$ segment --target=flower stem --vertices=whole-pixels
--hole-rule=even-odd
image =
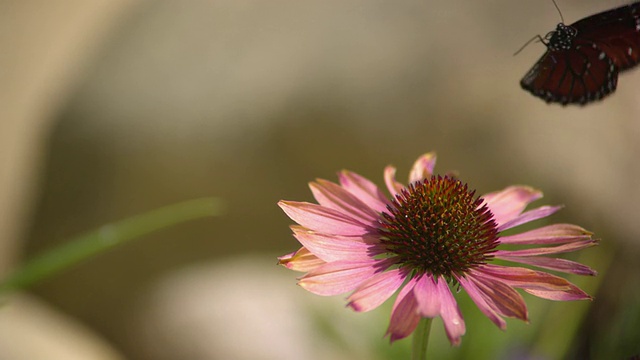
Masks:
[[[84,260],[128,241],[158,230],[187,221],[205,217],[221,215],[224,211],[224,204],[218,198],[200,198],[171,205],[157,209],[113,223],[104,225],[95,230],[79,236],[31,260],[16,270],[0,283],[0,294],[28,287],[44,279],[52,276]]]
[[[427,350],[432,318],[422,318],[413,334],[412,345],[412,360],[423,360],[427,359]]]

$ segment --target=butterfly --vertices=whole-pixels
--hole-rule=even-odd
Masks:
[[[521,87],[549,103],[574,104],[584,105],[593,101],[601,99],[614,92],[617,85],[618,73],[632,68],[640,62],[640,0],[633,3],[587,17],[570,25],[559,23],[554,31],[549,32],[544,38],[536,36],[548,49],[521,80]]]

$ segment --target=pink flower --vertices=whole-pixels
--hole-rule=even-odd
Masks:
[[[465,330],[465,323],[449,285],[464,289],[482,312],[501,329],[506,329],[505,316],[528,321],[527,308],[523,297],[514,289],[518,288],[538,297],[561,301],[591,299],[585,292],[561,277],[526,268],[491,264],[493,258],[561,272],[585,275],[596,275],[595,271],[584,265],[568,260],[544,256],[580,250],[597,244],[591,233],[578,226],[569,224],[554,224],[511,235],[502,235],[503,231],[549,216],[559,210],[560,206],[543,206],[525,211],[528,204],[542,197],[542,193],[526,186],[513,186],[479,197],[464,184],[453,177],[432,175],[436,159],[435,153],[428,153],[417,159],[410,173],[408,187],[395,180],[395,167],[388,166],[383,173],[387,188],[393,197],[391,201],[372,182],[357,174],[347,171],[339,172],[339,184],[319,179],[309,185],[318,204],[280,200],[279,205],[290,218],[300,225],[292,226],[293,234],[303,246],[297,251],[279,258],[279,263],[293,270],[307,272],[299,280],[299,285],[312,293],[327,296],[351,292],[348,298],[348,306],[361,313],[376,308],[398,291],[387,332],[392,342],[406,337],[414,331],[421,317],[441,317],[449,340],[454,345],[459,345]],[[498,250],[500,244],[521,245],[544,245],[520,250]]]

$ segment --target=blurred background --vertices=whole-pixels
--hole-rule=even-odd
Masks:
[[[601,245],[568,257],[586,263],[601,272],[597,278],[568,277],[596,298],[592,303],[556,303],[524,295],[530,309],[530,325],[512,319],[503,333],[482,315],[463,292],[457,294],[468,327],[460,348],[450,348],[438,319],[433,326],[429,352],[436,358],[469,359],[621,359],[640,354],[640,185],[640,91],[640,71],[621,74],[615,95],[584,108],[549,105],[521,90],[518,82],[546,49],[535,42],[516,57],[512,54],[534,35],[552,31],[560,19],[551,1],[469,0],[427,1],[162,0],[0,1],[0,276],[29,258],[89,229],[164,205],[203,196],[223,197],[230,208],[225,216],[187,223],[149,236],[99,256],[8,300],[0,308],[0,359],[391,359],[408,357],[409,340],[390,345],[382,338],[388,322],[390,305],[363,315],[344,308],[344,297],[319,298],[294,285],[298,274],[276,266],[276,257],[299,248],[288,227],[292,222],[275,206],[278,199],[313,200],[305,183],[318,177],[333,180],[342,168],[356,171],[382,185],[382,167],[394,163],[403,182],[414,159],[433,149],[440,155],[436,171],[458,170],[461,178],[482,194],[513,184],[527,184],[545,191],[545,198],[536,204],[566,204],[550,221],[581,224],[602,239]],[[559,1],[566,23],[621,5],[625,1]]]

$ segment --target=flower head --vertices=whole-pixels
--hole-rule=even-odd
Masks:
[[[436,159],[435,153],[428,153],[418,159],[411,170],[407,187],[395,180],[395,168],[388,166],[383,175],[392,199],[387,198],[372,182],[357,174],[347,171],[339,172],[339,184],[320,179],[309,184],[317,203],[282,201],[278,204],[290,218],[299,224],[292,227],[294,235],[303,246],[297,251],[279,258],[279,263],[291,269],[306,272],[299,280],[299,285],[312,293],[328,296],[351,292],[347,300],[352,309],[363,312],[375,309],[400,289],[394,304],[387,333],[392,341],[404,338],[413,332],[421,318],[441,317],[449,340],[454,345],[458,345],[465,330],[465,323],[449,285],[458,286],[465,290],[481,311],[502,330],[506,328],[505,316],[528,321],[526,304],[516,288],[542,298],[561,301],[591,299],[585,292],[563,278],[544,272],[521,267],[496,265],[491,262],[498,259],[561,272],[595,276],[595,271],[584,265],[568,260],[545,256],[579,250],[597,244],[591,233],[578,226],[569,224],[554,224],[511,235],[502,235],[503,231],[550,215],[559,210],[560,206],[542,206],[525,212],[527,205],[542,197],[542,193],[526,186],[513,186],[479,197],[456,177],[432,175]],[[501,244],[534,245],[522,250],[500,250]]]

